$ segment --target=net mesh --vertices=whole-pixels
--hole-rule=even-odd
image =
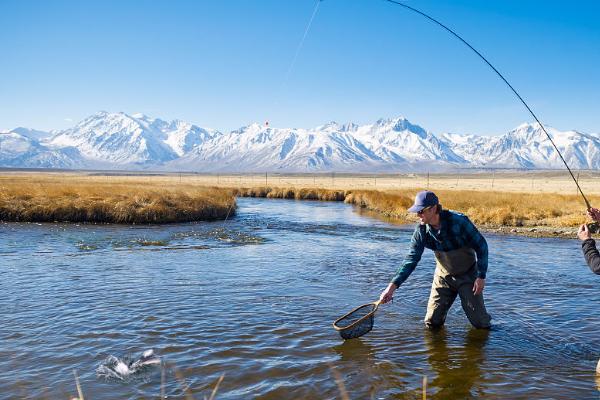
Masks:
[[[345,340],[359,337],[367,333],[372,330],[374,322],[374,316],[376,308],[376,304],[366,304],[345,315],[336,321],[334,325],[339,332],[340,336]]]

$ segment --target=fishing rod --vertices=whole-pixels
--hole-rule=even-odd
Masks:
[[[586,204],[587,210],[591,209],[591,205],[579,185],[577,180],[552,138],[546,130],[543,125],[525,101],[514,88],[505,78],[484,56],[453,30],[427,14],[415,8],[396,0],[383,0],[385,1],[403,7],[420,15],[438,25],[450,33],[464,44],[480,57],[507,85],[526,108],[533,117],[548,138],[564,164],[576,185],[579,192],[583,198]]]

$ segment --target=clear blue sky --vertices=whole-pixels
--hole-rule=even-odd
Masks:
[[[99,110],[138,112],[165,119],[182,119],[202,126],[227,131],[254,122],[270,121],[272,126],[310,128],[328,121],[370,123],[381,117],[403,116],[433,132],[500,134],[532,118],[500,79],[474,54],[444,30],[415,14],[383,0],[322,0],[288,81],[285,77],[315,5],[315,0],[111,1],[60,1],[0,0],[0,130],[23,126],[45,130],[65,128]],[[497,67],[529,103],[543,122],[562,130],[575,129],[585,132],[600,132],[600,1],[526,1],[406,0],[407,4],[421,9],[457,31]]]

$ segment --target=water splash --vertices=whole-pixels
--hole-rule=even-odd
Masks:
[[[218,228],[208,231],[199,231],[179,232],[173,235],[173,240],[187,240],[191,239],[200,240],[205,240],[209,242],[219,242],[235,246],[238,245],[246,245],[261,244],[266,241],[264,238],[241,231]]]
[[[151,349],[143,352],[140,357],[136,358],[129,355],[125,356],[121,359],[112,355],[108,356],[105,360],[96,370],[97,376],[110,380],[115,380],[127,382],[136,379],[144,379],[152,368],[161,365],[161,358],[155,355],[153,350]]]

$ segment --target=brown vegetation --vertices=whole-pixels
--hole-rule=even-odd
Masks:
[[[0,220],[7,221],[53,222],[134,223],[167,223],[222,219],[235,212],[235,196],[230,190],[215,188],[178,186],[165,184],[161,185],[149,185],[143,182],[117,183],[100,179],[91,180],[63,179],[59,176],[47,175],[0,177]]]
[[[580,196],[543,193],[518,193],[471,191],[459,191],[444,190],[436,192],[444,208],[458,211],[464,213],[475,223],[479,225],[494,227],[505,226],[511,227],[532,226],[567,227],[575,227],[586,221],[585,210],[585,204]],[[352,192],[347,196],[345,201],[399,220],[412,221],[417,219],[405,211],[412,203],[417,190],[383,192],[361,191]],[[594,204],[600,204],[600,197],[594,195],[589,199]]]
[[[238,196],[245,197],[258,197],[284,199],[307,200],[336,201],[343,201],[346,197],[347,192],[342,190],[332,190],[316,188],[283,188],[261,187],[257,187],[253,188],[241,188],[236,190],[235,192]]]
[[[436,191],[444,208],[458,211],[468,215],[473,222],[484,227],[566,227],[573,228],[586,221],[585,206],[580,196],[548,193],[519,193],[453,190]],[[260,187],[261,188],[240,189],[236,192],[238,196],[336,201],[342,201],[401,222],[413,222],[417,220],[414,214],[407,213],[407,209],[412,205],[415,194],[419,190],[388,191],[358,190],[346,191],[319,189],[276,188]],[[590,196],[591,204],[600,204],[600,196]]]
[[[136,223],[162,223],[225,218],[227,214],[236,212],[234,196],[307,200],[342,201],[402,223],[416,222],[415,216],[406,212],[419,188],[417,179],[412,188],[383,189],[379,187],[382,180],[392,177],[373,178],[378,190],[363,189],[366,177],[340,176],[316,176],[268,177],[269,181],[283,181],[281,186],[264,185],[265,176],[238,176],[206,176],[193,174],[93,175],[82,173],[46,173],[6,172],[0,179],[0,219],[7,221],[74,221]],[[542,174],[525,176],[519,181],[515,175],[497,175],[493,177],[495,188],[500,180],[515,179],[514,185],[522,181],[532,183],[535,176],[535,187],[545,190],[533,192],[515,191],[517,186],[491,192],[491,181],[475,190],[443,189],[433,186],[444,207],[464,213],[479,226],[491,228],[520,228],[539,227],[572,229],[586,221],[584,203],[574,190],[569,190],[570,194],[553,193],[557,177]],[[592,180],[598,177],[590,175],[584,188],[592,205],[600,206],[600,195],[593,194],[592,188],[598,187]],[[435,178],[462,185],[469,177],[440,177]],[[549,183],[542,184],[542,179],[548,179]],[[221,188],[211,186],[218,182]],[[311,186],[313,180],[318,186]]]

